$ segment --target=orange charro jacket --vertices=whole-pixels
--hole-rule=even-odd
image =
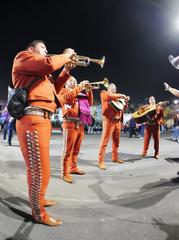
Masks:
[[[65,117],[71,117],[75,118],[79,117],[79,112],[78,99],[77,97],[81,91],[81,88],[77,86],[73,89],[72,90],[64,88],[61,90],[59,95],[60,103],[62,107],[62,116]],[[93,103],[93,95],[92,91],[86,93],[90,107]]]
[[[55,111],[59,92],[68,78],[69,78],[69,74],[64,71],[62,71],[55,83],[50,75],[50,74],[62,67],[66,63],[70,62],[70,58],[65,54],[54,55],[49,57],[43,57],[38,54],[27,51],[22,51],[17,54],[15,58],[13,63],[12,74],[12,80],[14,88],[19,88],[28,86],[33,79],[38,77],[37,82],[29,89],[28,94],[28,101],[30,105],[35,106],[41,107],[50,111],[53,112]]]
[[[123,110],[121,110],[118,112],[111,107],[110,102],[111,101],[117,101],[119,97],[113,96],[108,92],[109,91],[104,90],[100,93],[102,108],[102,115],[110,119],[115,120],[115,117],[119,118],[121,121],[122,123],[123,121]]]
[[[164,117],[163,111],[163,107],[159,106],[157,106],[156,109],[156,115],[145,123],[150,126],[151,125],[162,125],[163,123],[163,115]]]

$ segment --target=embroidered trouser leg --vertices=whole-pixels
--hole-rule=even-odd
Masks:
[[[77,135],[78,130],[75,123],[73,122],[64,122],[62,128],[63,126],[63,146],[62,155],[60,161],[60,168],[62,177],[70,175],[70,168],[72,160],[72,157],[73,149]]]
[[[73,148],[73,151],[71,157],[71,171],[76,171],[77,169],[77,162],[78,156],[80,149],[81,145],[84,135],[84,125],[80,124],[77,130],[77,133]]]
[[[154,145],[155,155],[159,154],[159,146],[160,132],[160,126],[158,125],[154,125],[152,129],[152,133],[154,141]]]
[[[99,154],[98,159],[99,157],[99,163],[100,163],[104,162],[104,158],[106,151],[107,145],[109,141],[110,137],[112,134],[115,128],[115,122],[112,120],[107,118],[103,118],[103,131],[101,136],[100,147]]]
[[[155,155],[159,153],[159,146],[160,130],[160,126],[158,125],[147,125],[145,129],[144,138],[144,144],[143,153],[147,153],[147,151],[148,149],[151,136],[153,136],[154,141],[154,145]]]
[[[119,122],[115,123],[115,127],[113,132],[112,133],[112,160],[118,160],[118,151],[120,140],[121,124],[120,120]]]
[[[149,147],[149,144],[152,132],[151,126],[146,125],[146,127],[144,133],[144,140],[143,153],[146,154]]]
[[[27,169],[27,176],[29,192],[30,204],[32,209],[32,213],[35,220],[39,222],[43,222],[48,216],[43,205],[45,200],[45,193],[49,182],[50,172],[49,146],[50,141],[51,129],[51,124],[50,120],[39,116],[32,116],[28,115],[23,117],[19,120],[17,120],[16,127],[21,150],[26,163]]]

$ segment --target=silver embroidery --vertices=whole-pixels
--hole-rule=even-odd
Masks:
[[[26,136],[28,148],[28,152],[30,169],[31,178],[30,195],[30,199],[31,205],[35,219],[40,222],[42,221],[41,217],[40,206],[40,197],[42,181],[42,175],[40,157],[40,151],[38,137],[38,132],[36,131],[31,132],[27,131],[26,132]]]

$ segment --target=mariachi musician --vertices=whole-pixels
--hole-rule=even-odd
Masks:
[[[56,201],[47,199],[45,197],[50,177],[50,165],[49,146],[51,130],[51,124],[50,117],[59,103],[58,94],[64,84],[69,77],[68,68],[66,65],[56,81],[55,82],[50,74],[59,69],[66,64],[71,64],[71,58],[75,51],[71,49],[66,49],[63,53],[48,57],[45,43],[40,40],[35,40],[28,45],[26,50],[18,53],[14,60],[12,70],[12,79],[14,88],[24,88],[28,86],[28,84],[35,80],[37,80],[33,87],[28,90],[27,105],[24,112],[24,116],[16,121],[16,129],[21,150],[26,164],[28,188],[30,204],[32,212],[33,220],[36,222],[50,226],[58,226],[63,222],[59,219],[55,219],[46,212],[45,208],[54,205]]]
[[[61,172],[63,180],[71,184],[73,181],[71,174],[83,175],[86,173],[79,169],[77,165],[77,161],[80,148],[84,135],[84,126],[85,124],[89,125],[92,124],[92,118],[90,114],[90,107],[93,102],[93,98],[92,87],[88,81],[83,81],[77,85],[76,79],[72,76],[70,76],[67,81],[64,88],[60,92],[59,96],[60,102],[62,106],[62,112],[63,122],[62,126],[63,130],[63,150],[60,162]]]
[[[102,91],[101,92],[102,113],[103,117],[103,130],[100,143],[100,147],[98,161],[98,165],[100,169],[104,170],[106,169],[104,159],[105,154],[108,142],[109,142],[110,136],[112,136],[112,161],[118,163],[124,163],[124,161],[119,159],[118,156],[118,152],[120,137],[121,128],[123,120],[123,114],[124,110],[127,106],[127,100],[129,100],[126,95],[116,93],[116,86],[114,83],[110,83],[107,89]]]
[[[147,111],[151,108],[153,112],[154,107],[155,109],[155,115],[151,115],[150,119],[149,116],[146,121],[146,126],[144,134],[144,143],[142,157],[146,157],[149,146],[149,144],[151,136],[153,136],[154,142],[154,148],[155,152],[154,154],[154,158],[157,159],[159,158],[159,146],[160,130],[160,126],[163,122],[163,108],[162,103],[156,104],[155,99],[153,96],[150,96],[148,102],[149,104],[145,106],[148,110]]]

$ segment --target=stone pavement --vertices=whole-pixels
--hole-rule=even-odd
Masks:
[[[100,135],[86,135],[81,150],[79,157],[79,167],[87,173],[83,176],[74,176],[74,184],[69,184],[60,179],[59,160],[62,150],[62,136],[59,134],[53,134],[51,140],[51,178],[47,193],[47,197],[58,201],[57,205],[47,209],[52,216],[61,218],[64,223],[60,226],[55,228],[33,223],[29,206],[27,190],[25,165],[19,148],[16,136],[14,137],[11,147],[1,140],[0,147],[0,240],[35,240],[39,239],[48,240],[70,240],[74,239],[83,240],[151,240],[179,240],[179,180],[176,173],[179,168],[179,143],[168,141],[166,136],[162,136],[161,140],[160,149],[161,154],[158,160],[152,158],[153,152],[153,142],[151,142],[148,157],[144,159],[139,158],[142,151],[143,140],[135,138],[121,137],[120,150],[120,158],[125,160],[125,164],[116,164],[111,162],[111,142],[106,155],[106,164],[107,168],[104,172],[97,167],[97,158]]]

